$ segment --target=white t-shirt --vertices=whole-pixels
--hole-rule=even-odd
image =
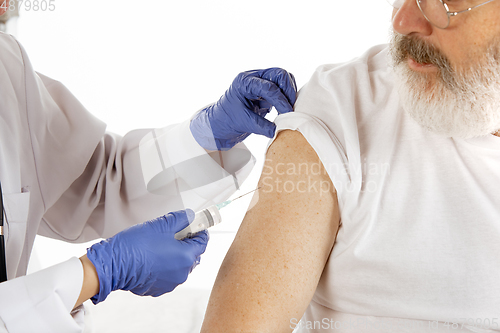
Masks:
[[[295,129],[300,130],[320,157],[338,192],[341,225],[332,253],[323,273],[312,302],[300,324],[293,322],[291,326],[302,332],[330,331],[353,332],[449,332],[464,331],[487,332],[473,327],[499,329],[500,323],[500,138],[492,135],[467,140],[444,137],[427,131],[414,122],[401,107],[392,71],[388,65],[388,47],[383,45],[374,47],[361,57],[344,64],[320,66],[301,91],[293,113],[280,116],[276,121],[278,130]]]

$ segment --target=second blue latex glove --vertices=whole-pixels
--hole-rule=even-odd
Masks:
[[[273,105],[279,114],[293,111],[293,106],[296,100],[297,89],[294,76],[283,69],[277,68],[270,69],[249,71],[241,73],[237,76],[230,87],[218,102],[202,110],[191,120],[190,129],[196,141],[204,148],[208,150],[228,150],[238,143],[242,141],[252,133],[263,135],[272,138],[275,132],[275,124],[264,118]]]
[[[191,209],[184,211],[177,211],[148,222],[142,223],[125,230],[110,238],[94,245],[87,250],[87,256],[94,265],[98,275],[100,285],[98,294],[91,298],[94,304],[101,302],[114,290],[129,290],[135,294],[143,296],[158,296],[171,291],[178,285],[184,283],[192,269],[199,263],[201,254],[205,251],[208,240],[208,233],[204,231],[191,238],[179,241],[174,238],[175,233],[186,227],[194,218],[194,213]]]

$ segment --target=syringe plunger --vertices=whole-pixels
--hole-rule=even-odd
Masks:
[[[199,211],[195,213],[195,217],[193,221],[187,227],[180,231],[175,234],[175,238],[179,240],[183,239],[215,225],[219,224],[221,221],[221,216],[219,210],[216,205],[214,205]]]

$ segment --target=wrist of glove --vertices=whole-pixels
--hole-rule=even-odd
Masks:
[[[171,291],[178,285],[184,283],[189,274],[199,262],[201,254],[204,253],[208,240],[208,233],[204,231],[199,233],[192,238],[181,240],[174,239],[175,233],[186,227],[194,218],[194,212],[190,210],[174,212],[151,221],[136,225],[119,233],[112,237],[94,245],[87,250],[87,257],[95,266],[99,279],[99,293],[90,299],[96,304],[106,299],[110,292],[116,290],[128,290],[138,295],[155,297]]]
[[[237,76],[230,87],[218,102],[202,110],[191,120],[190,129],[196,141],[204,148],[210,150],[228,150],[253,133],[272,138],[275,132],[275,124],[264,118],[274,105],[279,114],[293,111],[293,105],[296,99],[297,88],[293,75],[280,68],[269,68],[271,69],[242,72]]]
[[[220,101],[202,110],[191,120],[190,127],[191,132],[199,145],[205,149],[210,150],[220,150],[225,151],[230,149],[248,137],[251,133],[261,134],[271,138],[274,135],[275,127],[274,123],[270,122],[264,118],[260,119],[250,119],[245,123],[242,122],[241,126],[232,126],[230,122],[226,122],[226,126],[221,126],[220,116],[218,115],[221,111],[224,115],[231,112],[224,109],[224,104],[225,96]],[[247,118],[254,117],[250,115],[245,115]],[[235,116],[243,116],[241,115],[232,115]],[[226,116],[226,120],[230,119]],[[258,121],[259,125],[255,125]]]

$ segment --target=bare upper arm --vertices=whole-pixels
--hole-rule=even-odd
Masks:
[[[300,319],[313,295],[326,262],[332,249],[339,223],[339,214],[336,194],[332,183],[317,155],[300,132],[288,131],[281,132],[268,150],[265,166],[258,185],[263,187],[259,191],[258,202],[248,211],[233,243],[220,269],[210,299],[202,330],[202,332],[291,332],[291,318]]]

